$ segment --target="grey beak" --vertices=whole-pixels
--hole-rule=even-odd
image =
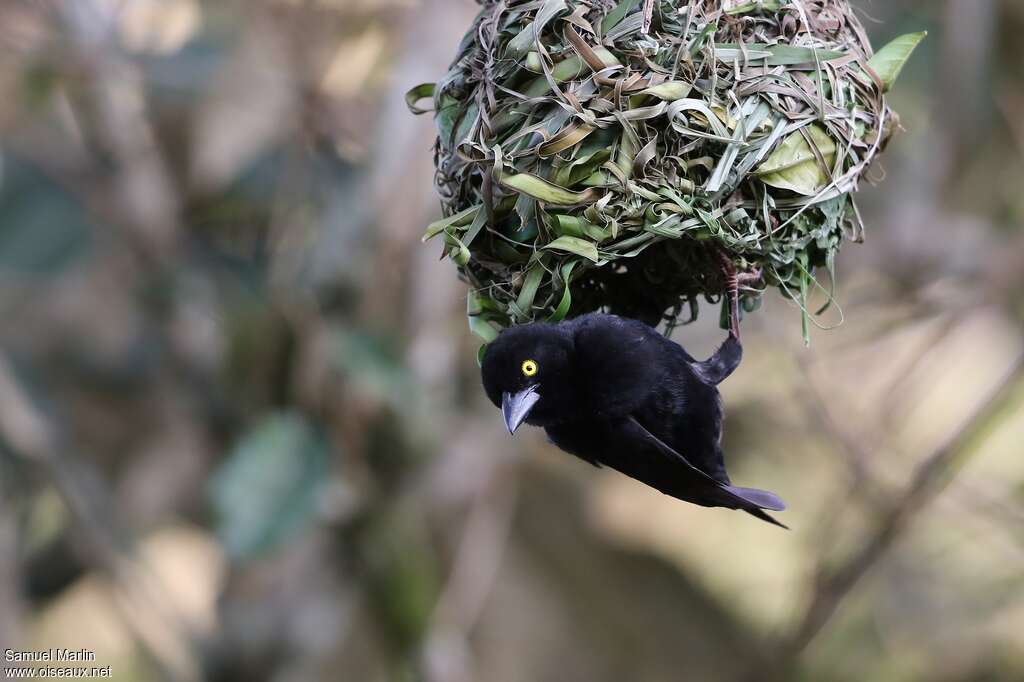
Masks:
[[[502,398],[502,413],[507,427],[510,434],[514,433],[521,424],[527,417],[534,406],[540,399],[540,395],[536,392],[537,386],[533,385],[514,394],[504,392]]]

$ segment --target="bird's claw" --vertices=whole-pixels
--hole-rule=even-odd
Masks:
[[[739,286],[749,286],[758,283],[762,279],[763,273],[761,268],[756,268],[749,272],[737,273],[736,278]]]
[[[739,315],[739,298],[738,293],[740,285],[748,286],[762,279],[762,270],[758,268],[750,272],[738,272],[732,260],[725,251],[718,248],[717,252],[725,278],[726,294],[728,298],[730,321],[730,335],[740,340]]]

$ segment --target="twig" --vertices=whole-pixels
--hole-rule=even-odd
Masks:
[[[851,435],[837,421],[828,407],[829,402],[818,387],[810,370],[808,357],[804,354],[795,354],[796,365],[800,372],[802,389],[801,394],[806,412],[821,426],[834,442],[840,445],[844,454],[844,460],[850,472],[852,486],[860,486],[866,483],[871,484],[871,493],[877,493],[877,487],[869,469],[870,453],[861,440]]]
[[[111,576],[114,602],[143,649],[160,669],[165,680],[191,682],[201,680],[201,670],[197,655],[191,650],[191,632],[165,598],[166,591],[155,576],[136,558],[116,531],[118,524],[101,503],[112,495],[99,488],[101,479],[81,462],[62,456],[62,444],[57,430],[33,405],[4,358],[0,356],[0,437],[16,457],[39,467],[53,484],[82,531],[82,537],[96,565]]]
[[[797,657],[821,631],[834,614],[843,600],[870,569],[898,539],[916,513],[928,504],[948,483],[955,470],[965,462],[1024,398],[1024,354],[1015,361],[1011,370],[985,401],[981,403],[964,425],[944,443],[921,461],[909,484],[879,521],[872,535],[836,569],[819,577],[814,594],[802,618],[782,646],[781,669],[776,671],[776,679],[782,679]]]
[[[515,471],[510,471],[514,464],[498,464],[491,466],[490,475],[482,477],[475,494],[467,521],[455,555],[451,572],[437,604],[424,649],[427,679],[435,682],[476,679],[470,670],[469,651],[469,637],[481,615],[498,576],[511,529],[517,496]]]

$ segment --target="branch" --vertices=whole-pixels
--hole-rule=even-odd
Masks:
[[[425,678],[429,680],[472,680],[470,637],[496,584],[511,531],[516,501],[516,474],[512,465],[499,463],[492,466],[488,474],[478,483],[468,518],[458,545],[450,575],[436,606],[424,649]]]
[[[103,487],[100,475],[82,462],[63,455],[64,447],[58,429],[35,407],[4,358],[0,355],[0,440],[15,456],[40,469],[53,484],[82,532],[81,536],[95,565],[111,577],[111,590],[124,622],[134,633],[137,641],[160,670],[164,679],[176,682],[192,682],[201,679],[200,659],[191,646],[195,638],[166,597],[166,590],[131,550],[133,543],[126,542],[111,511],[103,504],[112,497]]]
[[[801,620],[783,645],[780,661],[784,667],[791,667],[799,655],[821,631],[835,613],[842,601],[870,569],[899,538],[915,514],[926,506],[942,491],[962,465],[978,451],[979,447],[1024,400],[1024,355],[1018,357],[1009,373],[978,407],[964,425],[944,443],[921,461],[909,484],[880,519],[872,535],[836,569],[819,577],[814,594]],[[778,670],[777,676],[788,671]]]

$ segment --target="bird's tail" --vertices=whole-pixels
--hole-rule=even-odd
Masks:
[[[785,503],[776,495],[770,492],[758,489],[739,487],[726,484],[725,489],[737,497],[751,505],[742,507],[744,511],[766,522],[788,529],[789,528],[768,514],[763,510],[782,511],[786,509]]]
[[[785,503],[776,495],[768,491],[758,489],[727,485],[726,488],[730,492],[748,502],[755,505],[760,508],[772,511],[784,511],[786,507]]]

